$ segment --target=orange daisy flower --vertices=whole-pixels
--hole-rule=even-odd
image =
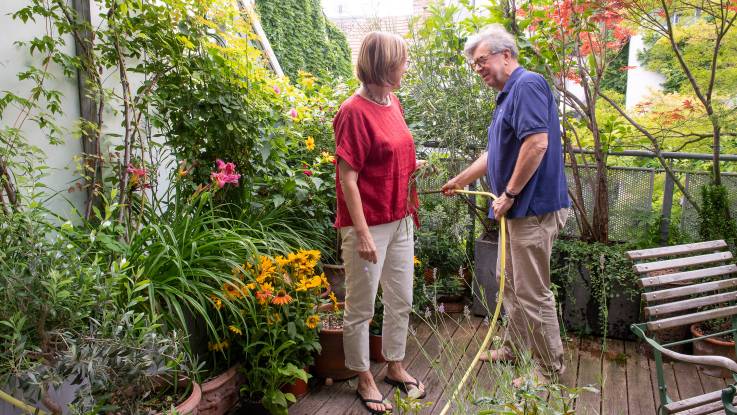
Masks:
[[[264,305],[268,304],[270,300],[273,295],[271,291],[265,290],[261,290],[256,293],[256,297],[260,304]]]
[[[286,291],[282,289],[278,293],[275,297],[271,300],[272,304],[279,305],[281,306],[289,304],[293,300],[291,296],[290,295],[286,293]]]

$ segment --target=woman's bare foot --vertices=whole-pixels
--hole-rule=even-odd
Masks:
[[[479,360],[485,362],[513,362],[515,359],[513,354],[506,348],[503,347],[498,349],[492,349],[482,353]]]

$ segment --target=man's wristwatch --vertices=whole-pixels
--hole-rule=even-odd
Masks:
[[[518,195],[519,194],[513,193],[505,189],[504,192],[504,194],[507,198],[512,199],[514,200]]]

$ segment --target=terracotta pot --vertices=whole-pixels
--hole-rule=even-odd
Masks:
[[[733,360],[737,360],[735,354],[735,343],[732,341],[726,341],[715,338],[707,338],[693,343],[693,355],[713,355],[726,357]],[[712,376],[732,379],[732,375],[730,371],[721,368],[710,366],[703,366],[699,365],[699,369],[705,374]],[[690,326],[690,330],[694,338],[705,336],[699,324],[694,324]]]
[[[386,362],[386,361],[383,355],[382,348],[382,335],[378,335],[370,334],[369,337],[369,351],[370,359],[375,362],[380,363]]]
[[[315,357],[314,372],[316,376],[332,380],[341,380],[351,378],[357,375],[357,373],[345,367],[345,357],[343,349],[343,329],[333,329],[321,328],[319,334],[320,343],[322,348],[321,353]],[[331,304],[325,304],[318,307],[318,312],[328,312],[334,306]],[[338,303],[339,308],[343,308],[344,303]]]
[[[464,311],[464,307],[465,303],[456,301],[452,302],[444,302],[439,300],[441,299],[438,299],[438,303],[442,303],[444,308],[445,313],[449,314],[452,313],[461,313]]]
[[[334,292],[339,302],[340,301],[344,301],[345,297],[345,270],[344,265],[323,264],[322,267],[329,284],[330,284],[332,292]]]
[[[175,407],[176,413],[182,415],[199,415],[198,407],[201,401],[202,393],[200,385],[196,382],[192,382],[192,391],[189,396],[186,400]],[[158,413],[163,415],[171,413],[169,411],[166,411]]]
[[[308,383],[300,379],[296,379],[293,383],[286,384],[279,389],[285,393],[291,393],[298,399],[302,397],[307,394],[308,390]]]
[[[433,269],[431,268],[425,268],[423,272],[423,276],[426,284],[431,284],[435,282],[435,278],[433,274]]]
[[[240,365],[236,365],[226,371],[213,379],[206,382],[202,385],[202,399],[198,407],[199,415],[223,415],[229,412],[238,401],[241,387],[245,382],[244,376],[240,371]]]

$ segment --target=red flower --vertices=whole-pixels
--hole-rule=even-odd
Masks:
[[[312,176],[313,174],[314,173],[309,170],[304,170],[303,173],[308,176]]]
[[[211,180],[215,181],[219,188],[223,188],[228,183],[238,186],[239,182],[240,174],[236,173],[235,168],[235,164],[231,162],[226,163],[219,159],[217,159],[216,162],[218,168],[218,172],[211,172]]]

